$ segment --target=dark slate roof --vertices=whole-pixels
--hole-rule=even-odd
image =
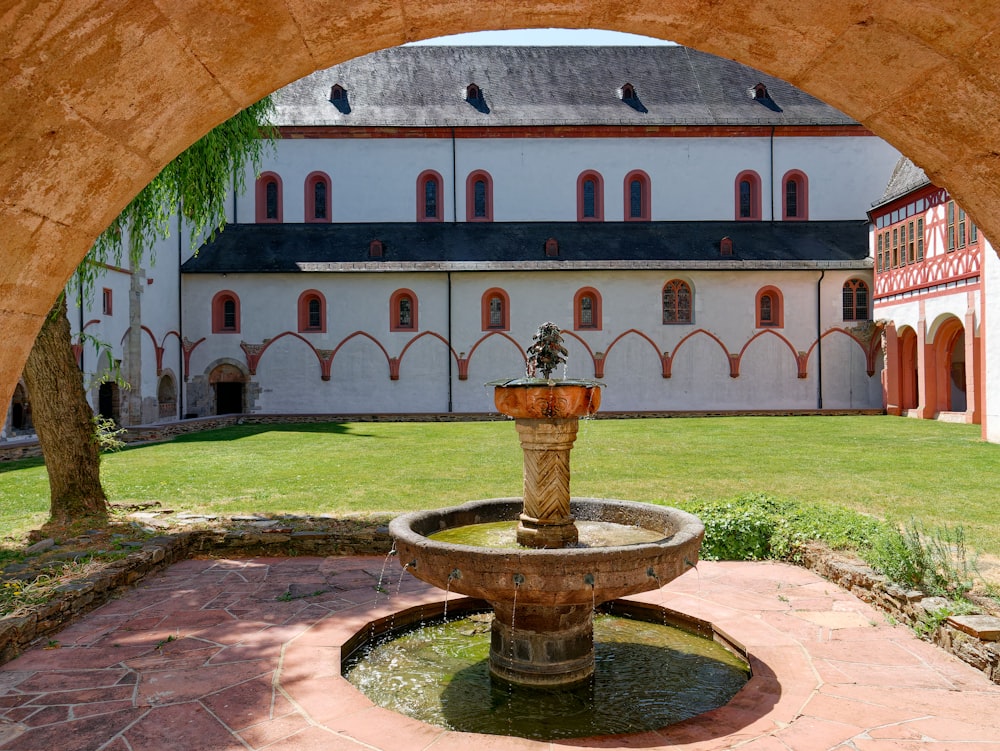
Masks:
[[[907,157],[902,156],[896,164],[882,197],[871,205],[875,207],[881,206],[931,183],[924,171],[911,162]]]
[[[857,124],[851,118],[785,82],[738,63],[680,46],[596,47],[415,46],[386,49],[319,71],[276,92],[277,124],[305,126],[390,126],[407,127],[507,125],[610,125]],[[483,99],[472,104],[465,99],[467,86],[473,82],[482,89]],[[637,100],[630,103],[621,100],[621,87],[628,82],[636,88]],[[347,100],[336,104],[329,99],[335,83],[346,89]],[[754,99],[750,93],[758,82],[765,84],[769,98]]]
[[[793,267],[814,262],[838,262],[861,266],[868,255],[868,224],[863,220],[818,222],[737,222],[733,221],[580,223],[566,222],[470,223],[230,224],[181,267],[184,273],[238,273],[368,270],[370,241],[377,239],[384,244],[384,258],[375,262],[392,271],[397,264],[418,268],[441,268],[452,265],[484,264],[495,270],[535,267],[534,262],[579,268],[610,263],[627,269],[629,262],[685,263],[718,262],[740,266],[742,262],[781,262]],[[558,240],[559,258],[547,258],[543,249],[548,238]],[[735,251],[732,257],[720,256],[720,239],[731,237]]]

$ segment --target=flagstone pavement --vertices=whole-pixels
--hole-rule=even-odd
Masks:
[[[709,620],[751,652],[754,677],[727,706],[657,731],[631,735],[549,742],[461,733],[430,726],[376,707],[339,676],[340,646],[369,621],[406,607],[440,601],[445,594],[401,573],[394,558],[381,594],[374,589],[385,564],[381,558],[297,558],[184,561],[153,577],[0,668],[0,748],[4,751],[248,751],[419,751],[544,751],[567,747],[771,751],[839,749],[845,751],[1000,751],[1000,689],[971,667],[927,643],[840,588],[803,569],[779,563],[705,563],[662,589],[638,598]]]

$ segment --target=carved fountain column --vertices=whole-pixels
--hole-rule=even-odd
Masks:
[[[574,517],[570,512],[570,456],[578,431],[578,418],[539,419],[516,418],[516,426],[523,454],[523,510],[517,530],[517,542],[524,546],[538,548],[562,548],[577,543],[578,535]]]

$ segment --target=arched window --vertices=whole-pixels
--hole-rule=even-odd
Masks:
[[[502,288],[493,288],[486,291],[482,297],[482,330],[509,330],[509,317],[510,313],[509,296]]]
[[[693,320],[693,294],[691,286],[685,281],[678,279],[672,279],[663,286],[662,296],[663,324],[690,324]]]
[[[629,221],[651,221],[651,212],[650,179],[646,173],[640,170],[634,170],[624,177],[624,220]]]
[[[786,173],[782,180],[782,206],[783,220],[808,220],[808,180],[804,173],[798,170],[793,170]]]
[[[322,333],[326,332],[326,301],[322,293],[316,290],[307,290],[301,294],[298,300],[298,332]]]
[[[322,223],[331,221],[330,198],[330,178],[324,172],[313,172],[305,179],[305,222]]]
[[[753,171],[744,171],[737,176],[735,184],[735,216],[737,220],[761,220],[761,181],[759,175]]]
[[[256,222],[261,223],[273,222],[278,223],[283,221],[283,212],[282,183],[280,177],[274,172],[263,172],[256,182],[255,194],[256,204]]]
[[[589,170],[580,174],[577,181],[577,221],[604,221],[604,188],[602,176],[597,171]]]
[[[584,329],[589,330],[600,330],[602,326],[602,300],[598,290],[586,286],[577,291],[574,300],[574,328],[578,330]]]
[[[442,190],[443,182],[440,174],[432,170],[427,170],[418,175],[416,189],[417,221],[430,222],[439,222],[443,220],[443,195]]]
[[[869,319],[869,289],[867,283],[861,280],[852,279],[845,282],[843,289],[843,321],[863,321]]]
[[[401,289],[394,292],[390,298],[390,331],[416,331],[418,327],[418,304],[416,294],[408,289]]]
[[[783,327],[783,300],[780,290],[773,286],[769,286],[760,289],[756,294],[757,328],[778,328]]]
[[[478,170],[469,174],[466,183],[467,221],[493,222],[493,185],[491,176],[483,170]]]
[[[217,293],[212,299],[212,333],[240,333],[240,302],[238,296],[232,291],[225,290]]]

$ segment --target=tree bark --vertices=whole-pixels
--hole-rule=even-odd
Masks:
[[[100,479],[100,456],[94,433],[93,414],[87,401],[81,374],[74,357],[65,297],[61,295],[44,323],[27,360],[24,375],[31,402],[34,425],[41,445],[50,485],[50,523],[64,524],[86,518],[96,523],[107,521],[108,504]]]

